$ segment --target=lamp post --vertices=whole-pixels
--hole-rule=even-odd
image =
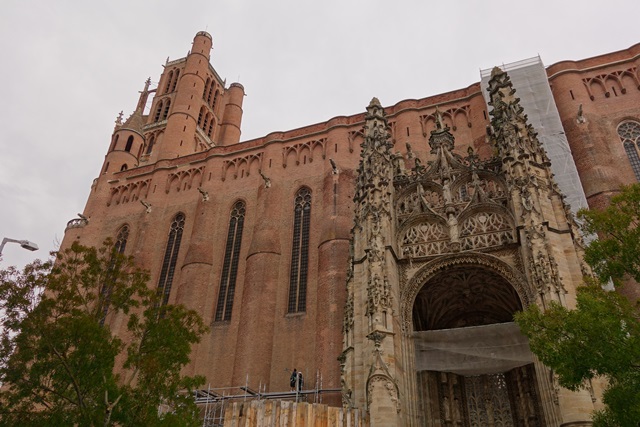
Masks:
[[[39,248],[37,244],[33,242],[26,240],[18,240],[4,237],[0,246],[0,254],[1,256],[3,250],[6,243],[18,243],[23,248],[32,251],[38,250]]]

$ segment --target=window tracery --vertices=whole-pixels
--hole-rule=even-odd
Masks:
[[[174,217],[171,225],[166,248],[159,280],[158,285],[158,293],[162,296],[161,301],[161,305],[167,305],[169,298],[173,279],[183,231],[184,231],[185,219],[184,214],[180,213]]]
[[[109,264],[101,291],[102,316],[100,320],[100,325],[104,325],[109,309],[113,283],[113,272],[115,268],[116,259],[112,257]],[[119,229],[114,246],[114,254],[124,254],[129,234],[129,226],[125,224]]]
[[[308,266],[308,255],[311,203],[311,192],[308,188],[304,187],[297,192],[294,203],[294,220],[292,250],[290,277],[290,288],[288,306],[288,312],[293,313],[306,311],[306,297]]]
[[[226,246],[217,305],[215,317],[215,321],[229,321],[231,318],[239,258],[245,213],[245,203],[239,200],[233,207],[230,218]]]
[[[462,250],[467,250],[476,249],[501,245],[512,241],[512,228],[510,222],[503,215],[493,212],[480,212],[469,217],[464,220],[461,227],[462,246]]]
[[[629,160],[634,173],[637,180],[640,181],[640,157],[638,151],[640,148],[640,123],[633,121],[627,121],[619,124],[617,131]]]

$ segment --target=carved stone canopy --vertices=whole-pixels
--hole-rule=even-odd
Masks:
[[[413,309],[413,322],[415,331],[445,329],[510,322],[513,320],[513,314],[522,309],[518,294],[515,290],[503,277],[492,271],[480,268],[472,268],[459,266],[441,272],[433,277],[425,284],[416,297]]]

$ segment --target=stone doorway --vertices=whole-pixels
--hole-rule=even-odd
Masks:
[[[476,427],[541,427],[545,425],[537,390],[533,365],[526,365],[503,373],[465,376],[442,372],[424,371],[418,372],[418,387],[424,413],[425,425],[431,426]]]
[[[422,425],[433,426],[475,427],[544,426],[544,419],[539,396],[533,360],[526,340],[513,322],[513,314],[523,307],[520,298],[512,285],[499,274],[487,268],[467,265],[448,268],[431,277],[418,292],[412,310],[416,376]]]

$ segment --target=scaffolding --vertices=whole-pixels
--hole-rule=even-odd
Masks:
[[[579,209],[588,208],[586,198],[553,96],[548,80],[546,70],[539,56],[515,62],[501,65],[501,69],[507,72],[517,92],[516,96],[520,98],[520,103],[528,117],[528,121],[534,127],[543,146],[551,162],[551,169],[557,183],[571,209],[575,215]],[[492,69],[480,70],[482,92],[486,102],[489,102],[488,84]]]
[[[288,400],[296,402],[318,403],[322,403],[322,396],[328,394],[339,394],[342,389],[322,389],[322,375],[317,371],[314,388],[307,389],[295,387],[295,390],[270,392],[266,392],[266,385],[260,384],[257,390],[249,387],[249,379],[247,375],[245,385],[219,388],[212,388],[210,384],[207,388],[194,391],[194,398],[196,403],[201,409],[203,416],[203,427],[222,427],[224,424],[225,411],[230,404],[234,402],[247,402],[253,400]]]

